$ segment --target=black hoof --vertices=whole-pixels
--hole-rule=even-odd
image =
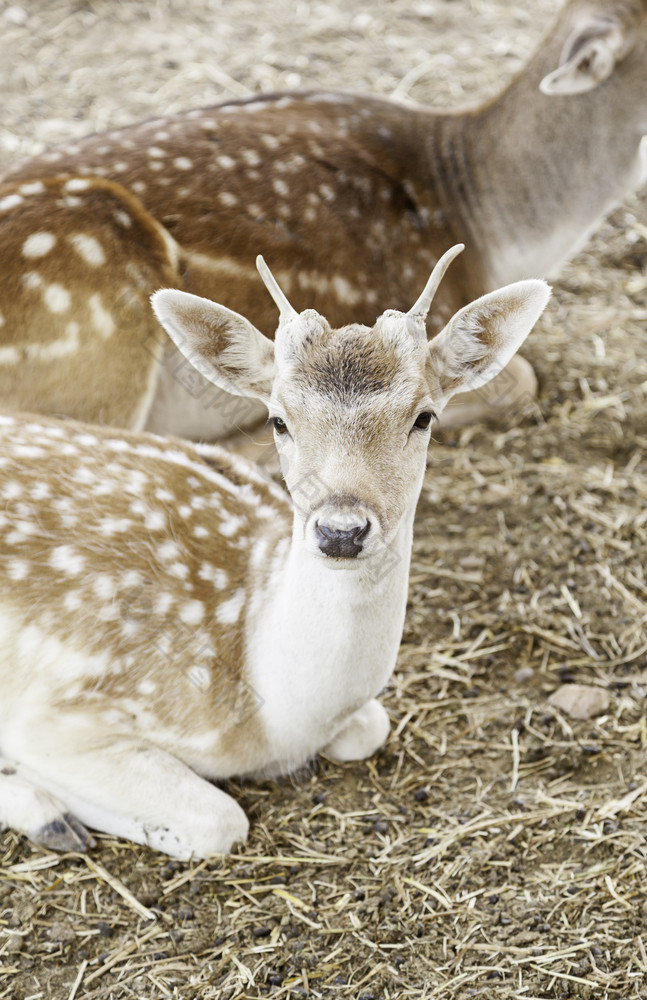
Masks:
[[[60,852],[84,852],[88,849],[95,846],[96,842],[87,829],[71,814],[65,814],[65,816],[52,821],[39,829],[30,839],[42,846]]]

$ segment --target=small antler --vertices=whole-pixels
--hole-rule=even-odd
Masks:
[[[406,315],[412,318],[425,320],[436,292],[448,267],[455,257],[464,250],[464,244],[457,244],[444,253],[442,257],[438,260],[426,285],[420,297]]]
[[[257,269],[266,287],[280,311],[280,317],[281,321],[297,317],[298,313],[290,303],[278,284],[261,254],[256,257],[256,263]]]

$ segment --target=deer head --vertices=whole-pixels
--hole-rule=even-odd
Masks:
[[[448,251],[438,262],[420,298],[407,313],[388,309],[371,328],[354,324],[334,330],[315,310],[295,311],[260,258],[256,264],[281,313],[274,344],[239,314],[196,296],[176,290],[161,290],[152,297],[154,312],[179,349],[202,374],[228,392],[258,397],[267,406],[285,480],[295,505],[295,532],[312,554],[341,559],[364,559],[391,542],[408,512],[413,515],[424,472],[426,455],[433,423],[453,394],[482,386],[503,368],[540,316],[551,292],[543,280],[522,281],[488,294],[460,310],[433,341],[427,341],[425,322],[434,294],[449,263],[463,248],[461,244]]]

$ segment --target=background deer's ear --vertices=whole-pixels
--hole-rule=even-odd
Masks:
[[[256,397],[268,403],[275,371],[274,344],[242,316],[207,299],[183,291],[165,289],[157,292],[150,299],[157,318],[177,347],[194,368],[204,377],[231,394]]]
[[[545,307],[551,294],[550,288],[544,281],[531,279],[514,283],[482,297],[460,310],[430,343],[428,348],[427,379],[432,397],[441,409],[454,394],[480,388],[503,369],[529,333]]]
[[[612,18],[590,17],[581,23],[568,39],[564,48],[559,66],[552,72],[543,78],[540,84],[540,90],[546,95],[573,95],[585,93],[592,90],[611,76],[617,63],[626,55],[631,46],[631,33],[624,30],[620,22]]]

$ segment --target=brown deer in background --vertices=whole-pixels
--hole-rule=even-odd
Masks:
[[[462,240],[467,249],[440,293],[438,324],[470,300],[504,283],[551,272],[578,247],[609,208],[642,183],[645,175],[644,136],[647,131],[647,0],[568,0],[530,61],[501,95],[478,109],[446,115],[367,96],[328,91],[274,94],[150,121],[44,153],[6,171],[0,191],[0,399],[7,406],[195,437],[224,435],[234,427],[250,425],[262,412],[252,400],[235,401],[199,377],[173,348],[148,308],[149,294],[169,283],[242,312],[269,335],[273,320],[252,262],[257,249],[269,259],[297,310],[309,305],[325,312],[336,327],[352,320],[370,324],[384,306],[405,307],[446,245]],[[502,373],[495,394],[508,404],[516,391],[510,381],[519,378],[532,388],[533,376],[524,366]],[[454,412],[462,419],[492,410],[479,399]]]

